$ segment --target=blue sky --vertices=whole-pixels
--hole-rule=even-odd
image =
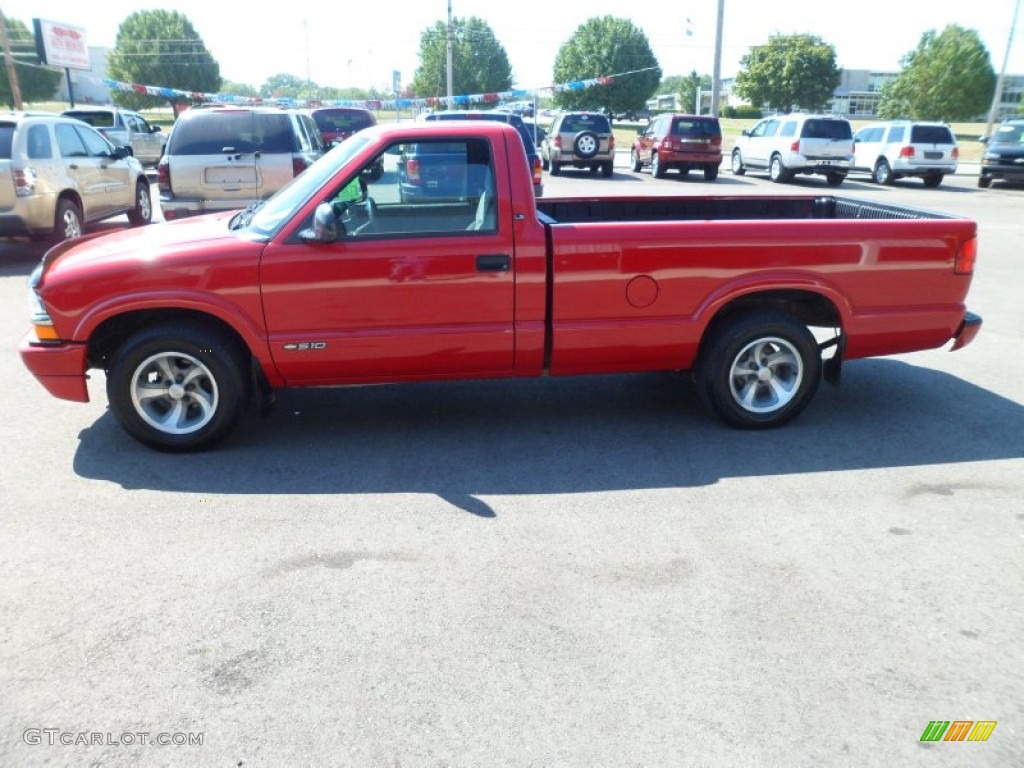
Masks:
[[[447,15],[447,0],[393,0],[376,3],[338,2],[297,5],[293,16],[275,3],[242,4],[196,0],[165,2],[106,0],[96,3],[66,0],[4,0],[3,14],[30,24],[34,16],[85,28],[90,45],[113,45],[120,22],[135,10],[158,8],[177,9],[189,18],[219,63],[225,79],[259,85],[270,76],[283,71],[324,85],[389,87],[392,70],[400,70],[404,82],[409,82],[417,65],[420,32]],[[978,30],[998,72],[1002,64],[1016,0],[989,0],[980,11],[962,0],[897,1],[867,0],[846,4],[800,0],[726,0],[722,72],[727,77],[736,73],[740,58],[753,46],[765,43],[770,34],[805,32],[820,36],[836,47],[840,66],[848,68],[895,70],[901,56],[914,48],[923,32],[953,23]],[[551,84],[551,68],[559,47],[586,18],[608,14],[629,19],[645,32],[665,74],[712,70],[717,5],[714,0],[636,3],[645,10],[631,11],[628,1],[590,0],[583,4],[527,0],[507,4],[489,0],[452,0],[453,15],[485,18],[508,53],[518,87],[529,88]],[[1024,45],[1017,34],[1007,72],[1024,75]],[[687,19],[691,21],[693,36],[686,36]]]

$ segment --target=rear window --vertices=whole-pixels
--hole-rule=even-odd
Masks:
[[[12,155],[12,146],[15,127],[13,124],[0,124],[0,159],[11,159]]]
[[[114,113],[105,111],[72,110],[64,112],[63,116],[83,121],[96,128],[109,128],[115,126]]]
[[[911,130],[911,143],[916,144],[951,144],[955,143],[954,138],[948,128],[944,126],[932,126],[914,125]]]
[[[290,153],[296,150],[290,116],[284,113],[257,113],[246,111],[211,111],[198,114],[194,117],[180,120],[172,132],[169,154],[188,155],[202,155],[217,154],[227,151],[243,153],[263,152],[268,153]]]
[[[569,115],[564,118],[560,127],[560,131],[564,133],[571,132],[591,131],[601,133],[611,133],[610,125],[605,115],[587,114],[583,115]]]
[[[328,132],[354,132],[373,125],[375,121],[370,114],[352,111],[316,111],[312,116],[320,130]]]
[[[682,118],[677,118],[673,121],[671,130],[672,134],[692,138],[721,137],[721,133],[719,123],[709,120],[697,120]]]
[[[488,120],[510,124],[515,128],[520,135],[527,154],[532,155],[536,153],[531,131],[520,116],[501,112],[468,112],[456,113],[436,113],[428,116],[427,120]]]
[[[808,119],[804,124],[801,134],[801,138],[816,139],[843,140],[852,139],[852,131],[849,123],[843,120]]]

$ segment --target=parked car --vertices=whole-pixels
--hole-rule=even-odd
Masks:
[[[1002,122],[991,137],[985,137],[981,140],[987,144],[982,157],[980,173],[978,179],[978,187],[985,188],[990,187],[993,180],[999,180],[1024,184],[1024,119],[1007,119]]]
[[[310,116],[297,110],[263,107],[210,106],[190,109],[180,115],[169,136],[165,153],[157,169],[161,209],[166,220],[175,219],[217,211],[244,208],[257,201],[268,198],[318,159],[325,150],[320,130]]]
[[[587,168],[594,173],[601,169],[603,177],[612,176],[614,165],[615,142],[608,116],[600,112],[562,112],[556,116],[542,148],[542,162],[545,169],[550,168],[551,175],[558,176],[563,167]]]
[[[351,107],[323,107],[312,110],[310,114],[319,129],[325,146],[329,148],[361,130],[377,124],[372,112],[366,109]],[[370,169],[368,176],[373,179],[378,179],[383,173],[383,157],[379,162]]]
[[[890,184],[902,177],[920,177],[926,187],[938,187],[946,174],[956,173],[959,151],[955,137],[949,126],[942,123],[902,120],[867,124],[854,135],[854,160],[850,173],[869,173],[878,184]]]
[[[748,168],[767,170],[773,182],[789,182],[797,174],[813,174],[824,175],[829,186],[838,186],[843,182],[853,162],[853,138],[850,123],[844,118],[824,115],[792,114],[768,117],[757,123],[752,129],[743,131],[736,141],[731,156],[731,169],[734,174],[743,175]]]
[[[533,131],[528,129],[526,122],[521,115],[504,110],[476,110],[472,111],[453,110],[434,112],[423,116],[423,121],[444,120],[485,120],[503,122],[512,125],[520,136],[522,140],[533,181],[535,196],[540,197],[543,193],[543,184],[541,160],[538,150],[533,139]]]
[[[82,235],[85,224],[127,213],[131,225],[143,225],[151,222],[152,208],[149,183],[141,164],[124,146],[116,147],[97,131],[79,120],[53,115],[2,113],[0,117],[0,237],[18,236],[60,241]]]
[[[129,146],[134,156],[144,165],[155,166],[162,155],[166,141],[166,136],[159,125],[151,124],[137,112],[113,107],[81,107],[61,112],[63,116],[81,120],[87,123],[104,135],[115,146]]]
[[[677,169],[683,176],[691,170],[702,169],[706,181],[713,181],[717,178],[722,158],[722,134],[718,118],[710,115],[694,115],[668,114],[658,116],[645,129],[638,131],[638,137],[631,150],[631,166],[633,171],[640,172],[644,166],[650,166],[653,177],[662,178],[669,169]]]

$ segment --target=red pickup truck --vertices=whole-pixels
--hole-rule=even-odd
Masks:
[[[25,365],[55,397],[87,402],[86,370],[104,369],[111,412],[133,437],[162,450],[188,450],[210,445],[226,436],[246,411],[270,404],[275,388],[452,379],[672,370],[692,370],[702,400],[729,424],[747,428],[774,427],[791,419],[810,402],[822,378],[837,384],[843,360],[970,343],[982,321],[964,308],[976,256],[976,225],[969,220],[827,196],[536,199],[523,145],[513,127],[485,122],[439,122],[372,127],[345,141],[266,202],[248,209],[70,241],[50,249],[31,279],[33,326],[20,345]],[[383,159],[385,172],[376,179],[368,172]]]

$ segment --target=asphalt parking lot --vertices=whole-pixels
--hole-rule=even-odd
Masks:
[[[986,320],[978,340],[960,352],[937,350],[849,364],[840,389],[824,387],[805,414],[788,428],[760,434],[728,430],[702,411],[686,378],[675,374],[444,384],[284,392],[270,417],[251,420],[217,452],[173,457],[143,449],[117,428],[106,408],[102,374],[93,375],[89,405],[57,401],[30,377],[16,353],[28,316],[25,281],[42,250],[19,244],[0,244],[0,373],[8,391],[0,403],[0,765],[405,766],[1019,766],[1024,764],[1024,524],[1024,188],[977,189],[969,168],[933,191],[910,179],[882,188],[863,178],[834,189],[815,176],[781,187],[760,176],[656,179],[627,171],[623,158],[610,180],[571,171],[545,179],[546,195],[844,194],[969,216],[979,221],[981,248],[969,305]],[[922,732],[934,720],[997,721],[985,743],[921,742]]]

